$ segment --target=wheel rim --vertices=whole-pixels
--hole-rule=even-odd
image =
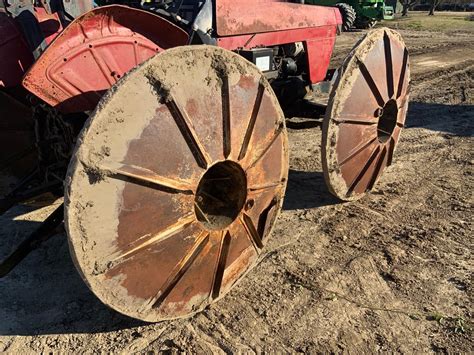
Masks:
[[[178,47],[158,55],[128,75],[104,97],[81,137],[68,173],[66,197],[66,223],[72,252],[78,269],[94,293],[106,304],[126,315],[148,321],[157,321],[187,316],[201,310],[227,293],[255,263],[267,239],[281,206],[287,179],[288,163],[287,139],[283,116],[272,90],[258,69],[237,55],[214,46]],[[138,104],[130,98],[140,97]]]
[[[400,35],[394,31],[384,28],[371,31],[356,45],[351,53],[346,59],[331,94],[323,126],[323,135],[322,150],[324,175],[330,191],[342,200],[353,200],[359,198],[372,189],[386,167],[392,164],[393,156],[401,131],[404,126],[408,107],[410,74],[408,52]]]

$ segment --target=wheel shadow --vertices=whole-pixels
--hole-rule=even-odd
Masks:
[[[317,172],[299,171],[290,169],[289,173],[287,189],[283,206],[283,210],[289,210],[308,209],[315,208],[342,203],[342,202],[331,194],[328,189],[322,172]]]
[[[8,275],[0,280],[0,335],[33,335],[106,332],[139,326],[145,323],[124,316],[104,305],[100,300],[95,297],[81,278],[74,265],[71,258],[65,233],[61,233],[54,236],[40,247],[29,255]],[[38,227],[42,223],[36,221],[18,220],[31,211],[31,207],[17,206],[0,217],[0,260],[9,254],[19,243]]]
[[[474,105],[451,105],[420,102],[415,101],[410,103],[406,123],[408,129],[418,127],[463,137],[470,137],[474,136]]]

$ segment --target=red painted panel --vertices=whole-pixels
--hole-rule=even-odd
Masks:
[[[307,28],[325,26],[335,26],[342,22],[339,11],[335,8],[309,5],[305,5],[275,0],[240,0],[237,6],[235,0],[216,0],[216,12],[217,32],[219,36],[229,36],[267,32]]]
[[[298,42],[302,42],[305,44],[308,60],[309,74],[311,83],[317,83],[324,80],[329,64],[335,42],[337,29],[336,26],[323,26],[325,27],[298,29],[275,32],[261,33],[254,35],[243,35],[231,37],[223,37],[218,39],[218,46],[231,50],[235,50],[244,48],[249,49],[261,46],[268,46],[279,45]]]
[[[187,44],[188,36],[186,32],[163,18],[148,12],[123,6],[113,5],[94,9],[75,20],[57,37],[32,67],[23,80],[23,86],[28,90],[63,113],[79,112],[93,110],[103,94],[107,90],[122,76],[131,69],[164,49]]]
[[[22,34],[12,19],[6,14],[0,11],[0,87],[11,87],[19,85],[24,74],[32,64],[34,59]]]

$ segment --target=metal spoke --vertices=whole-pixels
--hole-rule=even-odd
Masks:
[[[408,51],[405,47],[401,71],[399,80],[398,84],[398,88],[396,97],[397,99],[400,98],[403,88],[405,77],[406,72],[408,63]]]
[[[194,186],[190,183],[176,178],[172,179],[160,175],[148,169],[132,165],[105,163],[105,171],[112,177],[118,178],[125,177],[131,182],[145,183],[161,190],[175,192],[179,192],[187,194],[193,194]]]
[[[195,243],[191,250],[187,253],[185,257],[179,262],[170,274],[158,293],[158,294],[145,304],[145,308],[154,308],[158,308],[163,302],[186,273],[193,264],[197,258],[201,253],[209,241],[210,234],[204,230],[197,238]]]
[[[376,84],[364,63],[361,61],[356,57],[358,65],[363,76],[373,95],[377,102],[380,107],[384,107],[385,103],[385,101],[382,96]]]
[[[388,150],[387,166],[391,166],[396,143],[394,137],[391,137],[390,140]]]
[[[145,235],[137,239],[137,242],[141,240],[146,239],[145,241],[140,243],[136,246],[132,246],[136,243],[131,243],[132,245],[128,250],[124,252],[120,255],[112,259],[112,261],[116,261],[125,259],[127,257],[156,243],[161,242],[175,235],[191,225],[195,220],[194,214],[189,214],[179,220],[174,224],[167,227],[163,230],[151,236],[149,235]]]
[[[231,152],[231,103],[230,96],[229,79],[227,75],[224,75],[221,77],[222,81],[222,87],[221,91],[222,103],[223,128],[223,150],[224,156],[227,160]]]
[[[246,231],[250,241],[254,246],[258,253],[260,251],[259,250],[263,248],[263,245],[261,237],[258,233],[252,220],[251,217],[244,213],[243,213],[240,219],[240,220]]]
[[[280,126],[270,141],[263,150],[260,155],[257,156],[249,165],[245,170],[247,171],[248,170],[254,167],[265,155],[270,149],[283,131],[283,125],[280,125]]]
[[[350,185],[348,190],[347,195],[351,195],[354,189],[355,189],[366,173],[370,166],[372,164],[380,150],[380,146],[377,146],[373,151],[370,157],[364,166],[355,178]]]
[[[212,298],[215,299],[219,297],[227,261],[228,254],[230,249],[231,237],[230,233],[227,231],[223,231],[223,235],[220,248],[219,253],[215,276],[212,289]]]
[[[377,139],[377,137],[373,137],[369,142],[365,143],[364,142],[359,145],[355,151],[348,156],[344,158],[340,163],[339,161],[339,165],[342,166],[355,157],[360,153],[366,149],[374,143]]]
[[[283,185],[285,181],[277,181],[279,182],[274,182],[266,184],[261,185],[257,185],[249,187],[249,191],[252,192],[264,190],[282,186]]]
[[[369,190],[371,190],[374,186],[380,173],[383,168],[383,163],[387,154],[387,149],[388,148],[384,147],[378,159],[378,161],[371,179],[367,188]]]
[[[394,86],[393,69],[393,65],[390,39],[387,33],[388,32],[384,32],[384,38],[383,36],[384,46],[385,57],[386,71],[387,89],[388,95],[388,99],[392,98],[394,94]]]
[[[171,93],[168,93],[166,104],[174,119],[183,137],[186,141],[198,165],[199,166],[204,169],[208,167],[212,163],[211,159],[207,153],[199,139],[197,134],[186,112],[173,97]]]
[[[256,122],[260,108],[262,103],[265,87],[262,83],[259,83],[258,90],[256,98],[251,116],[249,122],[243,142],[239,155],[238,160],[242,160],[246,155],[250,141]]]

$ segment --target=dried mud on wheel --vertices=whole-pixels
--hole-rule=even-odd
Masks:
[[[77,267],[92,290],[104,303],[124,314],[147,321],[157,321],[191,315],[225,295],[255,263],[267,239],[281,206],[287,180],[288,164],[287,138],[283,114],[269,84],[257,68],[236,54],[214,47],[195,46],[175,48],[158,55],[127,75],[105,96],[88,122],[80,138],[66,181],[66,224],[72,253]]]
[[[408,52],[400,35],[396,32],[386,28],[371,31],[356,45],[343,64],[336,82],[332,90],[323,124],[322,159],[325,179],[332,193],[342,200],[356,200],[373,188],[386,167],[392,164],[394,152],[404,125],[408,108],[410,72]]]

